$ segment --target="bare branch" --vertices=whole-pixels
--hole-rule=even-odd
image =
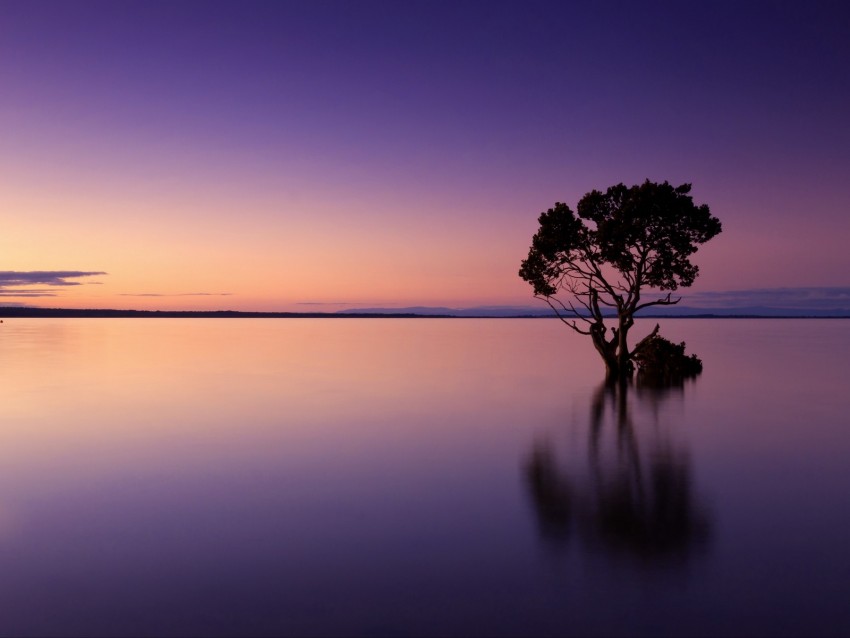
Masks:
[[[618,309],[622,307],[623,301],[622,296],[617,293],[614,288],[605,278],[599,266],[596,262],[592,254],[586,251],[586,260],[593,271],[592,277],[590,277],[591,281],[595,278],[609,295],[615,300],[615,304]]]
[[[550,299],[555,301],[565,312],[570,312],[577,318],[589,324],[594,323],[584,316],[573,306],[571,302],[568,302],[568,306],[564,304],[561,300],[556,297],[551,297]],[[592,311],[591,307],[579,299],[577,299],[587,310],[592,315]],[[551,307],[551,301],[549,301]]]
[[[553,299],[563,306],[562,302],[556,298],[552,298],[539,295],[535,295],[536,298],[543,299],[555,313],[558,319],[579,334],[588,335],[592,333],[588,330],[584,330],[578,327],[575,320],[570,321],[565,318],[551,301]],[[579,315],[578,318],[582,318]]]
[[[667,293],[666,297],[653,301],[638,305],[634,308],[633,313],[640,309],[656,305],[673,305],[677,304],[681,301],[682,297],[680,297],[674,300],[671,300],[671,293]]]
[[[632,356],[637,353],[647,346],[650,341],[657,335],[660,329],[660,325],[656,324],[652,332],[648,335],[639,341],[631,351],[629,356]]]

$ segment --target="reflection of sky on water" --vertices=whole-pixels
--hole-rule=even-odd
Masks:
[[[848,338],[844,322],[663,321],[661,330],[703,357],[707,369],[694,384],[662,396],[636,388],[624,393],[596,392],[602,367],[591,347],[555,322],[528,320],[319,321],[281,320],[9,320],[0,331],[0,568],[0,610],[3,632],[14,635],[530,634],[848,633],[850,620],[844,585],[850,566],[844,542],[850,530],[848,400],[841,375]],[[574,499],[567,526],[566,542],[543,542],[525,469],[537,448],[557,490],[565,480]]]

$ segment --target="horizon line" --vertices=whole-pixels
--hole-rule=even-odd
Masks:
[[[230,310],[156,310],[75,308],[49,308],[29,306],[0,306],[0,318],[271,318],[414,318],[437,319],[441,318],[464,319],[560,319],[553,313],[541,313],[535,314],[523,313],[502,315],[403,312],[353,311],[345,310],[330,312],[254,311]],[[850,314],[796,314],[720,313],[716,311],[692,312],[680,314],[647,314],[636,317],[647,319],[751,318],[768,319],[850,319]]]

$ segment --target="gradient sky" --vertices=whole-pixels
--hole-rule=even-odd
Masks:
[[[516,275],[542,211],[558,200],[573,205],[589,189],[650,180],[692,183],[696,203],[708,203],[725,230],[696,255],[701,271],[694,293],[755,289],[850,286],[850,3],[835,3],[341,2],[27,2],[0,3],[0,302],[62,307],[277,310],[334,310],[341,307],[411,305],[529,305],[532,289]]]

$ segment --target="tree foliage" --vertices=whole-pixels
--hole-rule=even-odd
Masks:
[[[519,275],[532,285],[535,295],[545,300],[572,329],[592,337],[595,346],[604,359],[609,375],[631,374],[634,351],[628,349],[627,335],[637,311],[650,306],[675,304],[671,291],[692,285],[700,269],[689,260],[699,247],[722,231],[720,221],[712,216],[707,205],[695,205],[690,194],[691,184],[673,186],[668,183],[647,182],[629,187],[619,183],[604,192],[593,190],[579,201],[575,213],[566,204],[558,202],[539,217],[539,228],[532,241],[528,256],[521,264]],[[642,295],[647,288],[668,293],[645,301]],[[609,330],[603,321],[606,314],[616,315],[617,325]]]

